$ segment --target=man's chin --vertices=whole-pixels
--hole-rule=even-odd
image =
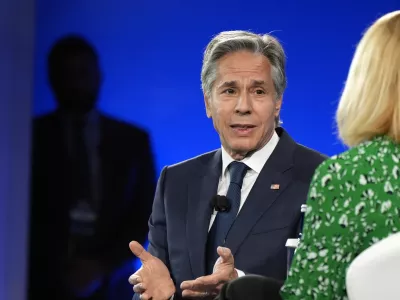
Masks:
[[[244,158],[249,155],[253,151],[251,147],[245,146],[237,146],[230,149],[232,149],[229,153],[233,159],[238,160],[240,160]]]

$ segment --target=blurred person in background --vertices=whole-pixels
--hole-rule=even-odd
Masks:
[[[362,252],[377,242],[395,233],[400,231],[400,36],[400,10],[381,16],[366,32],[356,50],[341,99],[337,110],[336,119],[340,137],[344,143],[350,147],[348,151],[333,157],[320,165],[315,172],[309,191],[303,234],[299,247],[295,253],[288,277],[284,283],[280,296],[277,282],[270,278],[255,276],[239,279],[223,287],[219,300],[231,300],[252,299],[256,300],[273,299],[295,300],[300,299],[347,299],[346,284],[346,270],[355,258]]]
[[[50,85],[54,94],[57,105],[56,111],[34,119],[33,128],[32,178],[29,298],[34,299],[47,295],[62,299],[108,299],[109,283],[114,271],[133,259],[127,245],[133,238],[145,243],[148,229],[147,223],[151,210],[155,188],[155,172],[149,135],[144,130],[101,113],[96,107],[102,82],[102,75],[98,56],[93,46],[84,38],[78,35],[68,35],[57,41],[53,46],[48,56],[48,73]],[[125,285],[131,290],[129,285],[124,278]]]

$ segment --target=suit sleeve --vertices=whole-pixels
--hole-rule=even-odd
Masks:
[[[332,299],[346,293],[343,289],[345,277],[345,271],[348,264],[355,256],[350,230],[342,216],[333,209],[335,205],[335,201],[346,196],[340,188],[341,184],[338,174],[334,171],[335,167],[332,161],[329,163],[323,163],[316,171],[310,186],[307,204],[307,211],[305,215],[303,235],[298,248],[295,253],[288,277],[282,289],[281,294],[284,300],[305,299]]]
[[[153,205],[153,209],[148,223],[149,229],[149,246],[148,251],[154,256],[158,257],[167,267],[170,271],[170,266],[168,254],[167,232],[167,228],[165,210],[165,203],[164,190],[167,170],[167,166],[162,170],[157,186]]]

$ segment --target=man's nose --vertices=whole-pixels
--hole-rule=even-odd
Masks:
[[[247,114],[251,113],[252,109],[251,104],[251,100],[248,93],[246,92],[242,92],[238,98],[235,110],[237,114]]]

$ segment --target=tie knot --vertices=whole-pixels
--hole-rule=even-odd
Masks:
[[[230,182],[233,183],[237,184],[240,188],[242,187],[243,179],[248,169],[247,165],[241,162],[235,161],[233,161],[229,166],[230,178]]]

